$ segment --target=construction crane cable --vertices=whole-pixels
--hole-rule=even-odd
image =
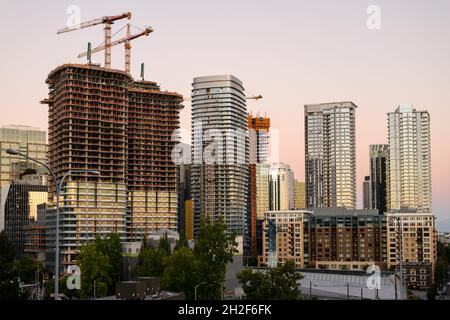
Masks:
[[[131,26],[139,30],[140,31],[144,31],[146,30],[132,24],[130,24]]]
[[[123,27],[116,32],[111,36],[111,40],[112,40],[114,36],[115,36],[124,29],[127,25],[124,25]],[[105,44],[105,41],[104,41],[101,43],[92,50],[94,50]]]

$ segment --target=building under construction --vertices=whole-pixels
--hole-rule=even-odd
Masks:
[[[140,237],[159,228],[177,229],[177,169],[171,158],[171,151],[176,142],[171,140],[172,132],[179,128],[179,113],[183,98],[180,94],[161,91],[156,83],[147,81],[135,82],[129,74],[123,71],[87,64],[65,64],[52,71],[48,76],[49,98],[43,101],[49,105],[49,149],[48,162],[58,179],[70,170],[99,170],[99,175],[73,173],[66,178],[60,202],[64,210],[60,215],[60,248],[64,264],[70,264],[81,243],[115,232],[123,239]],[[47,220],[48,228],[53,229],[55,220],[50,211]],[[54,242],[49,231],[49,243]],[[51,188],[51,195],[56,191]],[[50,262],[54,259],[49,255]]]
[[[173,132],[179,128],[179,113],[181,109],[182,96],[176,93],[161,91],[157,83],[146,81],[134,82],[129,91],[128,134],[128,180],[129,202],[131,211],[130,238],[138,238],[142,235],[163,228],[177,231],[178,201],[178,189],[177,166],[172,160],[171,155],[176,142],[172,140]]]
[[[249,188],[247,204],[248,208],[247,223],[247,246],[248,254],[256,259],[257,255],[257,221],[259,211],[261,217],[269,208],[269,172],[268,155],[269,141],[270,119],[267,117],[253,116],[249,113],[248,118],[249,139],[250,161]]]

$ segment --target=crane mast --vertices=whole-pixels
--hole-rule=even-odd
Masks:
[[[131,65],[131,45],[130,40],[129,38],[131,37],[130,24],[127,24],[127,28],[126,35],[127,39],[125,42],[124,48],[125,50],[125,71],[128,73],[130,73]]]
[[[125,43],[125,71],[130,74],[131,59],[130,61],[131,56],[130,52],[131,50],[131,46],[130,41],[140,37],[143,36],[148,36],[153,30],[152,28],[148,27],[143,31],[139,33],[132,35],[128,35],[130,34],[129,25],[127,27],[127,36],[123,38],[114,41],[110,43],[108,47],[110,48],[114,46],[118,45],[122,43]],[[106,44],[104,45],[96,48],[90,51],[92,52],[90,53],[94,53],[106,50],[107,47]],[[83,52],[78,55],[78,59],[84,57],[88,55],[88,52]]]
[[[69,32],[90,27],[101,24],[104,24],[105,52],[105,57],[104,55],[105,63],[105,68],[111,68],[111,26],[115,21],[127,18],[129,21],[131,18],[131,12],[125,12],[119,15],[109,16],[105,16],[100,18],[87,21],[74,26],[63,28],[57,31],[57,35],[58,34]]]

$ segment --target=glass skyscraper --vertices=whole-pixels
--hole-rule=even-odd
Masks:
[[[48,198],[47,185],[47,179],[41,179],[36,175],[26,175],[21,179],[17,179],[10,184],[6,184],[1,187],[2,198],[0,202],[0,232],[4,231],[14,248],[16,255],[20,257],[25,256],[25,246],[27,234],[26,231],[32,222],[37,221],[38,211],[38,206],[47,203]]]
[[[337,102],[329,103],[305,105],[305,160],[306,202],[307,208],[318,207],[344,207],[352,209],[356,208],[356,159],[355,136],[355,111],[357,107],[353,102]]]
[[[39,165],[24,158],[10,155],[5,152],[9,148],[17,150],[33,158],[45,163],[46,161],[47,144],[46,139],[46,132],[37,128],[26,126],[13,125],[15,126],[4,126],[0,128],[0,186],[11,183],[12,181],[20,178],[20,174],[27,168],[36,169]]]
[[[208,215],[213,222],[221,215],[226,223],[229,234],[236,230],[241,249],[246,222],[249,154],[248,131],[248,117],[246,107],[246,99],[242,82],[237,78],[231,75],[219,75],[194,78],[192,93],[192,153],[191,184],[194,207],[194,230],[197,235],[201,215]]]
[[[387,208],[387,165],[388,165],[387,161],[389,150],[389,145],[383,144],[377,144],[375,145],[370,145],[370,205],[369,209],[378,209],[379,213],[382,214],[386,212]]]
[[[404,104],[399,106],[395,112],[388,113],[389,145],[389,182],[388,207],[392,210],[398,210],[402,208],[416,209],[419,212],[431,212],[431,169],[430,116],[427,111],[418,111],[411,105]]]

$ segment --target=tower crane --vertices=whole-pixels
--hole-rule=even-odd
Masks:
[[[77,25],[69,27],[64,28],[57,31],[57,35],[58,34],[69,32],[76,30],[85,28],[101,24],[104,24],[105,40],[104,44],[105,54],[105,67],[110,69],[111,65],[111,26],[115,21],[127,18],[128,20],[131,19],[131,12],[126,12],[121,14],[113,16],[106,16],[81,23]]]
[[[148,36],[154,30],[148,26],[142,32],[132,35],[130,33],[130,26],[128,23],[127,28],[127,36],[112,42],[111,41],[108,47],[106,44],[93,49],[91,53],[94,53],[105,50],[107,48],[112,49],[110,48],[114,46],[125,42],[125,72],[130,73],[131,46],[130,41],[145,35]],[[90,53],[87,51],[79,54],[78,57],[79,58],[86,56]]]

